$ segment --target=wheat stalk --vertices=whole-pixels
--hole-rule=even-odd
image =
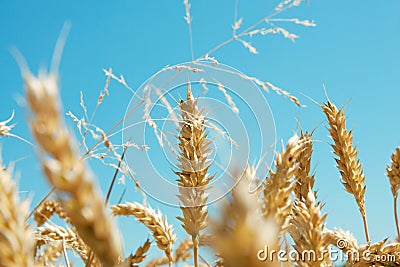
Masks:
[[[206,190],[210,181],[214,176],[209,176],[207,172],[210,166],[208,162],[207,158],[211,150],[209,146],[210,142],[207,138],[205,123],[205,118],[202,114],[202,110],[198,109],[197,99],[194,99],[189,85],[187,91],[186,102],[182,100],[179,105],[181,112],[182,119],[179,123],[180,127],[180,135],[178,136],[180,153],[178,156],[179,166],[178,164],[179,171],[175,172],[179,178],[177,181],[179,190],[178,197],[181,203],[181,209],[183,216],[177,218],[182,222],[182,226],[187,233],[192,237],[194,257],[194,266],[198,267],[198,252],[200,231],[204,230],[207,226],[207,219],[208,213],[206,204],[207,198]]]
[[[270,217],[274,219],[280,229],[279,231],[281,234],[285,233],[289,224],[289,217],[292,204],[292,200],[290,196],[294,187],[294,182],[292,178],[297,170],[297,160],[303,149],[305,141],[298,138],[299,137],[295,134],[288,142],[286,146],[281,153],[277,153],[275,162],[276,170],[269,170],[269,176],[263,184],[262,208],[264,217],[268,218]]]
[[[366,187],[364,183],[365,181],[365,177],[358,155],[356,147],[352,145],[353,139],[352,131],[347,131],[346,126],[346,120],[343,109],[339,110],[334,104],[329,101],[321,107],[327,118],[330,126],[329,132],[334,143],[332,146],[334,150],[334,154],[339,158],[336,158],[337,166],[341,175],[343,184],[346,191],[354,196],[362,216],[367,243],[370,242],[367,223],[365,203],[365,195]]]
[[[394,214],[397,232],[398,237],[398,241],[400,241],[400,231],[397,212],[397,205],[398,191],[400,187],[400,147],[398,147],[391,157],[391,166],[387,166],[386,168],[389,179],[391,185],[391,189],[393,197],[394,203]]]
[[[0,266],[9,267],[29,267],[33,266],[34,240],[33,230],[25,223],[25,219],[28,213],[28,202],[24,200],[21,204],[17,196],[17,191],[15,183],[12,179],[10,170],[3,166],[1,158],[0,159]]]
[[[128,202],[127,203],[110,206],[115,216],[134,216],[137,220],[145,225],[151,232],[156,241],[158,248],[162,250],[165,254],[170,262],[174,261],[173,260],[172,253],[174,243],[176,238],[173,232],[173,227],[169,225],[166,219],[160,212],[156,212],[149,206],[144,206],[141,204],[136,202],[132,203]]]
[[[58,94],[57,77],[55,73],[48,74],[41,73],[38,78],[29,73],[24,74],[25,87],[28,103],[32,111],[31,127],[35,138],[42,151],[47,156],[41,160],[46,175],[51,184],[58,190],[65,193],[60,195],[61,202],[71,221],[84,241],[94,252],[104,267],[113,266],[118,262],[122,251],[119,236],[116,232],[112,219],[107,213],[100,195],[85,165],[74,152],[73,142],[71,136],[65,128],[59,113],[60,107]]]

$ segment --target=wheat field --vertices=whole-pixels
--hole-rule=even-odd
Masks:
[[[324,201],[315,185],[318,178],[312,166],[314,145],[318,140],[314,139],[314,129],[298,128],[287,141],[279,145],[266,177],[257,177],[257,166],[248,162],[245,168],[237,168],[231,175],[237,183],[222,200],[217,212],[212,212],[209,198],[216,175],[212,170],[213,139],[210,133],[218,135],[225,134],[207,117],[210,111],[203,107],[188,80],[174,106],[168,99],[160,97],[163,107],[172,113],[177,132],[169,134],[175,139],[171,143],[148,110],[155,103],[144,97],[135,112],[143,111],[145,121],[161,145],[170,146],[176,156],[176,166],[169,172],[178,189],[179,215],[175,220],[167,219],[162,206],[152,207],[146,199],[146,192],[124,159],[127,152],[132,149],[146,151],[149,147],[136,144],[134,140],[120,144],[113,142],[114,130],[124,122],[124,116],[108,131],[92,122],[96,111],[110,94],[109,88],[110,82],[117,82],[127,89],[132,90],[122,75],[115,75],[111,69],[105,70],[106,82],[98,97],[91,117],[82,92],[80,96],[80,105],[84,114],[82,118],[69,111],[64,115],[60,86],[59,63],[67,35],[63,31],[56,46],[50,72],[43,71],[36,75],[31,72],[21,53],[14,50],[14,55],[21,69],[27,112],[26,123],[29,127],[33,142],[14,133],[14,113],[0,124],[0,142],[7,142],[9,138],[14,138],[35,148],[41,172],[52,189],[35,206],[21,196],[13,163],[5,164],[0,156],[0,267],[70,266],[103,267],[144,266],[221,266],[232,267],[287,266],[400,266],[400,230],[397,211],[397,201],[400,184],[400,146],[388,152],[386,174],[393,201],[393,215],[397,236],[373,242],[368,226],[367,212],[366,195],[366,176],[354,140],[353,131],[348,125],[344,106],[337,105],[326,96],[325,102],[317,103],[320,114],[325,116],[326,134],[330,135],[332,152],[323,159],[335,164],[344,190],[353,197],[358,208],[365,239],[357,240],[352,233],[337,226],[331,229],[327,225],[328,213],[324,212]],[[231,42],[237,42],[252,54],[257,54],[258,50],[248,39],[254,36],[280,35],[292,41],[299,37],[274,23],[281,21],[277,15],[302,4],[299,0],[284,0],[275,7],[274,11],[261,20],[271,22],[272,28],[264,28],[258,23],[242,30],[242,19],[235,16],[232,37],[211,49],[199,58],[194,58],[192,45],[192,64],[163,68],[178,73],[202,73],[203,61],[218,69],[219,63],[213,54]],[[122,215],[149,233],[147,239],[140,240],[141,246],[129,249],[133,253],[125,254],[124,228],[116,222]],[[132,178],[143,202],[118,201],[110,198],[120,174]],[[282,88],[254,77],[241,74],[240,78],[255,84],[263,91],[272,91],[289,100],[287,105],[303,107],[301,100]],[[100,174],[90,169],[89,159],[97,160],[114,171],[113,177],[107,177],[111,184],[104,193],[99,186]],[[239,107],[221,82],[215,80],[216,89],[220,91],[227,106],[234,113],[239,113]],[[188,0],[184,0],[185,18],[192,42],[192,25],[191,4]],[[314,21],[291,18],[284,21],[306,27],[316,27]],[[332,251],[340,253],[341,261],[333,260]],[[70,130],[67,118],[74,122],[77,131]],[[153,88],[155,93],[162,92],[163,88]],[[182,228],[183,236],[176,233],[178,228]]]

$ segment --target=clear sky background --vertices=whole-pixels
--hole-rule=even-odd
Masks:
[[[286,99],[273,93],[266,95],[275,119],[277,138],[286,142],[296,129],[298,117],[304,130],[316,128],[313,163],[316,173],[316,186],[320,200],[325,202],[324,211],[328,213],[327,224],[329,228],[339,227],[354,232],[360,243],[365,241],[361,217],[353,197],[344,191],[332,154],[324,115],[319,107],[303,95],[308,96],[321,103],[325,100],[324,83],[330,99],[340,106],[349,101],[346,111],[349,128],[354,129],[355,141],[366,176],[366,204],[370,235],[373,241],[395,237],[392,197],[385,167],[390,161],[390,155],[400,143],[399,99],[400,79],[400,2],[396,0],[370,1],[324,1],[312,0],[309,5],[304,4],[278,16],[284,18],[296,17],[315,21],[318,27],[310,28],[288,24],[279,24],[301,37],[293,43],[279,35],[254,37],[250,40],[260,53],[252,56],[240,43],[231,43],[213,55],[221,62],[262,80],[269,81],[286,89],[299,98],[306,108],[299,108]],[[29,116],[23,100],[23,85],[18,66],[8,50],[16,46],[24,55],[35,74],[41,66],[49,66],[55,43],[65,21],[71,22],[72,27],[66,43],[59,71],[64,109],[80,114],[79,92],[83,91],[89,110],[93,109],[99,92],[106,82],[102,69],[112,67],[115,74],[123,74],[129,85],[135,89],[164,66],[190,61],[189,34],[184,20],[185,8],[181,1],[39,1],[0,0],[0,22],[2,26],[0,37],[0,121],[6,120],[15,109],[15,133],[27,139],[32,140],[26,121]],[[192,1],[194,55],[198,57],[231,36],[235,2],[231,0]],[[31,197],[33,204],[37,203],[49,189],[47,183],[42,175],[32,147],[10,138],[0,138],[3,158],[6,163],[24,158],[15,164],[23,197]],[[112,82],[110,88],[111,93],[98,113],[95,122],[107,129],[122,117],[132,94],[117,82]],[[251,25],[269,13],[278,1],[239,1],[237,17],[243,17],[243,27]],[[147,236],[145,228],[131,220],[122,220],[127,252],[135,249]],[[97,162],[91,162],[104,191],[107,187],[113,172],[110,168],[100,168]],[[152,202],[168,215],[169,221],[174,224],[179,237],[185,237],[175,217],[180,212],[157,202]],[[141,200],[140,194],[134,190],[133,183],[127,182],[125,200]],[[119,184],[113,193],[112,201],[117,201],[125,186]]]

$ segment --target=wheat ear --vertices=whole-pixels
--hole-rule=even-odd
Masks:
[[[303,143],[303,147],[299,155],[296,159],[298,163],[294,174],[295,182],[294,192],[297,199],[293,203],[289,232],[294,242],[294,248],[300,255],[304,255],[305,250],[313,252],[309,258],[296,259],[298,266],[331,266],[328,250],[330,244],[325,234],[325,221],[328,214],[321,214],[322,204],[316,202],[316,191],[313,191],[314,181],[314,175],[310,175],[311,163],[311,158],[313,150],[313,144],[311,138],[313,134],[306,132],[300,134],[300,139]]]
[[[45,224],[42,226],[37,228],[35,235],[36,243],[36,250],[40,250],[42,246],[46,246],[45,254],[41,253],[38,257],[38,262],[42,257],[42,261],[47,258],[52,258],[56,255],[45,255],[48,253],[56,253],[56,243],[63,243],[68,250],[72,250],[78,253],[84,263],[88,259],[89,253],[88,249],[86,245],[81,238],[77,235],[73,229],[69,228],[62,228],[64,227],[49,224]],[[93,262],[94,266],[98,265],[94,262]]]
[[[11,177],[11,172],[5,167],[3,167],[1,157],[0,160],[0,266],[9,267],[29,267],[33,266],[34,245],[34,235],[32,229],[25,223],[25,219],[28,214],[28,202],[26,201],[20,203],[17,194],[16,184]]]
[[[151,243],[148,238],[143,245],[137,248],[135,254],[131,254],[131,255],[121,262],[119,266],[130,267],[137,267],[138,265],[136,264],[141,263],[145,260],[146,256],[146,254],[150,248]]]
[[[337,156],[336,161],[338,165],[337,166],[342,178],[342,182],[346,191],[354,196],[362,216],[367,243],[370,242],[368,230],[365,203],[365,193],[366,189],[365,182],[365,176],[359,159],[358,158],[358,153],[356,148],[353,144],[353,138],[352,131],[348,131],[346,128],[346,119],[343,109],[339,110],[334,104],[329,101],[321,107],[327,118],[330,127],[329,130],[333,142],[332,146],[334,150],[334,154]]]
[[[70,219],[66,214],[62,206],[58,201],[52,200],[46,200],[41,204],[35,212],[34,215],[34,219],[36,222],[38,227],[42,225],[50,219],[54,213],[58,215],[59,218],[63,219],[66,223],[70,223]]]
[[[297,170],[297,160],[304,147],[304,140],[299,139],[297,135],[294,135],[288,142],[286,146],[281,153],[277,153],[275,162],[276,170],[269,170],[269,176],[263,184],[262,208],[264,217],[268,218],[270,217],[274,219],[280,229],[279,231],[281,234],[285,233],[289,225],[290,213],[292,205],[292,200],[290,196],[294,187],[294,180],[292,179]]]
[[[315,195],[311,190],[309,190],[305,199],[295,201],[292,210],[292,217],[290,229],[289,231],[294,241],[294,248],[300,255],[304,255],[303,251],[313,251],[313,258],[305,258],[300,260],[296,260],[298,266],[311,266],[315,267],[324,266],[330,266],[331,264],[328,252],[329,246],[330,244],[328,239],[325,234],[325,222],[327,214],[321,214],[322,204],[316,202]]]
[[[142,223],[151,231],[154,238],[159,249],[163,251],[171,263],[173,261],[172,252],[174,243],[176,238],[173,233],[173,229],[172,225],[169,225],[166,219],[161,213],[162,212],[157,212],[149,206],[144,206],[141,204],[136,202],[132,203],[128,202],[127,203],[110,206],[115,216],[134,216],[138,221]]]
[[[177,181],[179,190],[178,197],[181,203],[181,208],[183,216],[177,218],[182,222],[182,226],[187,233],[192,237],[194,257],[194,266],[198,267],[198,252],[200,231],[204,230],[207,226],[207,219],[208,213],[206,204],[208,184],[213,177],[208,175],[207,172],[210,166],[208,162],[207,158],[211,150],[209,146],[210,142],[207,138],[205,123],[205,118],[202,114],[202,110],[198,110],[198,101],[193,96],[189,85],[188,87],[186,101],[181,100],[179,105],[181,112],[182,119],[179,124],[181,128],[179,137],[178,135],[180,153],[178,156],[179,166],[178,164],[179,171],[175,172],[179,178]]]
[[[272,217],[264,218],[258,206],[259,192],[250,192],[251,184],[255,177],[255,169],[251,167],[247,167],[243,173],[239,182],[232,192],[232,200],[226,204],[222,213],[222,217],[214,226],[214,248],[219,252],[225,267],[237,267],[250,266],[254,267],[269,266],[281,266],[275,257],[273,258],[269,257],[269,253],[265,251],[268,255],[263,254],[262,256],[268,256],[265,261],[259,260],[257,256],[260,249],[267,247],[269,251],[274,250],[278,250],[278,241],[279,228]]]
[[[100,194],[83,162],[75,153],[72,138],[64,126],[60,113],[59,95],[56,74],[52,73],[48,75],[43,73],[38,78],[27,72],[24,76],[27,99],[32,112],[31,127],[35,138],[41,150],[45,156],[42,160],[44,171],[51,184],[62,193],[60,197],[61,202],[71,221],[86,244],[88,244],[104,267],[113,266],[117,263],[122,253],[121,241],[110,216],[107,212]]]
[[[391,185],[391,189],[393,197],[394,203],[394,214],[396,226],[397,231],[398,241],[400,241],[400,231],[397,212],[397,205],[398,191],[400,187],[400,147],[398,147],[391,157],[391,166],[387,166],[386,168],[389,179]]]
[[[353,234],[349,231],[345,231],[341,229],[337,229],[331,230],[326,229],[324,233],[326,239],[331,245],[335,246],[341,250],[346,254],[348,264],[349,263],[353,263],[358,260],[357,259],[357,252],[359,248],[357,241]]]
[[[400,243],[395,243],[384,246],[388,238],[385,239],[372,244],[365,244],[359,247],[358,251],[358,255],[363,255],[354,261],[352,266],[400,266],[400,261],[399,257],[400,249]]]
[[[54,241],[48,243],[43,251],[37,256],[36,265],[37,266],[57,266],[53,263],[62,255],[63,250],[63,246],[62,241]]]
[[[304,143],[303,147],[297,159],[298,165],[297,163],[296,170],[294,173],[295,180],[294,189],[294,193],[296,197],[300,200],[307,199],[308,191],[313,188],[315,181],[314,175],[310,174],[311,164],[311,158],[313,150],[313,143],[311,139],[312,135],[310,132],[301,133],[301,134],[299,139]]]
[[[326,229],[325,234],[327,239],[330,244],[335,246],[342,250],[343,252],[347,252],[350,250],[358,250],[359,246],[357,241],[353,234],[349,231],[344,231],[344,230],[339,228],[339,229],[330,230]]]

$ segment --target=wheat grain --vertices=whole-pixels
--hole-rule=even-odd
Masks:
[[[11,171],[4,167],[0,157],[0,267],[29,267],[33,266],[34,240],[33,232],[30,226],[25,224],[25,219],[28,214],[28,202],[26,201],[20,202],[17,196],[17,191],[15,183],[11,177]]]
[[[352,131],[347,131],[346,126],[346,119],[343,110],[339,110],[335,105],[329,101],[321,107],[327,118],[330,126],[329,132],[334,143],[332,146],[334,150],[334,154],[339,158],[336,158],[337,166],[341,175],[343,184],[346,191],[354,196],[360,211],[363,219],[366,238],[368,243],[370,241],[368,231],[365,204],[365,193],[366,189],[365,182],[365,177],[358,155],[356,147],[353,144],[353,138]]]
[[[106,212],[102,199],[85,165],[74,152],[72,137],[64,127],[60,114],[60,106],[58,94],[57,76],[54,72],[48,75],[43,73],[37,77],[25,72],[24,77],[27,99],[32,112],[31,126],[34,136],[42,151],[47,157],[42,159],[44,171],[51,184],[61,192],[69,193],[60,195],[61,202],[71,221],[84,241],[94,252],[104,267],[112,266],[117,263],[122,251],[118,233],[110,217]]]
[[[232,111],[237,114],[239,113],[239,109],[237,107],[235,103],[232,99],[232,97],[228,94],[226,89],[225,89],[224,85],[219,82],[216,79],[218,90],[222,92]]]
[[[258,54],[258,53],[257,49],[253,46],[252,47],[251,43],[238,38],[236,40],[243,44],[244,47],[248,49],[251,54]]]
[[[156,241],[158,248],[162,250],[166,255],[171,263],[173,259],[172,255],[173,247],[176,238],[173,232],[173,227],[169,225],[166,219],[160,212],[156,212],[149,206],[144,206],[141,204],[136,202],[132,203],[128,202],[127,203],[110,206],[115,216],[134,216],[137,220],[145,225],[151,232]]]

